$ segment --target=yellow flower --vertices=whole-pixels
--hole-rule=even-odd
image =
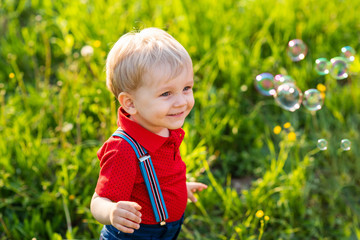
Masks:
[[[9,75],[9,79],[10,77],[11,79],[15,77],[15,74],[14,73],[10,73]]]
[[[97,40],[96,39],[93,43],[93,45],[96,49],[97,48],[101,46],[101,41]]]
[[[286,129],[291,127],[291,126],[290,122],[286,122],[283,126],[285,129],[286,127]]]
[[[241,233],[242,231],[242,229],[241,228],[237,226],[237,227],[234,228],[237,233]]]
[[[291,141],[295,141],[296,140],[296,136],[295,132],[289,132],[288,135],[288,140]]]
[[[70,200],[74,200],[75,198],[75,196],[71,194],[69,197]]]
[[[278,135],[281,131],[282,130],[280,126],[275,126],[273,130],[274,134]]]
[[[264,220],[267,221],[269,221],[270,217],[269,219],[269,216],[265,215],[267,216],[264,216]]]
[[[317,89],[321,92],[325,92],[326,90],[326,86],[323,84],[319,83],[318,85],[317,83]]]
[[[258,210],[255,215],[257,218],[260,218],[264,216],[264,212],[262,210]]]

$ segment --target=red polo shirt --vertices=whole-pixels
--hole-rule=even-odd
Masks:
[[[184,137],[185,132],[181,129],[171,130],[168,138],[157,135],[145,129],[135,122],[129,119],[128,114],[120,107],[118,113],[118,126],[126,132],[137,141],[147,150],[150,155],[157,175],[169,216],[168,222],[176,221],[181,218],[185,210],[187,202],[186,175],[186,167],[180,156],[179,147]],[[130,144],[121,138],[116,136],[111,136],[97,152],[101,168],[97,184],[95,191],[99,196],[107,198],[114,202],[123,201],[130,201],[137,202],[142,208],[142,223],[147,224],[156,224],[155,218],[143,178],[140,169],[136,155]]]

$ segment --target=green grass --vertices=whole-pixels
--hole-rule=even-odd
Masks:
[[[188,167],[188,178],[208,183],[209,188],[198,196],[199,202],[188,205],[184,227],[179,239],[360,239],[360,136],[360,64],[358,52],[348,80],[338,81],[329,76],[319,76],[314,70],[314,59],[321,57],[331,58],[339,55],[341,47],[348,45],[360,52],[358,11],[360,2],[348,0],[319,1],[271,0],[228,0],[116,1],[74,0],[70,1],[28,0],[0,0],[0,239],[97,239],[101,228],[91,215],[89,205],[96,184],[99,167],[96,151],[116,128],[116,110],[118,105],[106,88],[104,66],[107,53],[116,40],[125,32],[152,26],[165,29],[183,44],[193,59],[195,75],[195,106],[184,127],[187,133],[180,150]],[[273,98],[260,95],[253,86],[254,76],[263,72],[290,74],[303,92],[322,83],[327,87],[323,109],[313,114],[303,107],[295,112],[288,112],[277,106]],[[309,46],[309,53],[303,61],[294,63],[285,55],[288,41],[295,38],[301,39]],[[296,141],[288,141],[286,129],[276,136],[272,128],[288,123],[296,134]],[[251,187],[238,192],[233,188],[234,179],[252,178]],[[352,150],[343,152],[338,146],[343,138],[352,140]],[[317,150],[316,143],[320,137],[329,141],[328,151]],[[86,45],[92,46],[95,53],[90,57],[83,57],[80,50]],[[262,210],[269,219],[255,217],[257,210]]]

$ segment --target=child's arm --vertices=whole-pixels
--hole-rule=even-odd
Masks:
[[[141,222],[141,214],[139,211],[141,210],[141,206],[134,202],[125,201],[113,202],[107,198],[101,197],[95,192],[92,198],[91,203],[91,212],[94,218],[102,224],[107,225],[112,225],[119,230],[125,233],[133,233],[135,229],[139,229],[140,227],[139,223]]]
[[[197,202],[197,200],[194,195],[193,193],[197,191],[202,191],[202,190],[207,188],[207,185],[203,184],[204,183],[194,182],[186,182],[187,187],[187,191],[188,197],[192,202]]]

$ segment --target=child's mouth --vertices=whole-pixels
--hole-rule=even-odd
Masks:
[[[185,112],[179,112],[181,113],[169,114],[169,116],[180,116]]]

